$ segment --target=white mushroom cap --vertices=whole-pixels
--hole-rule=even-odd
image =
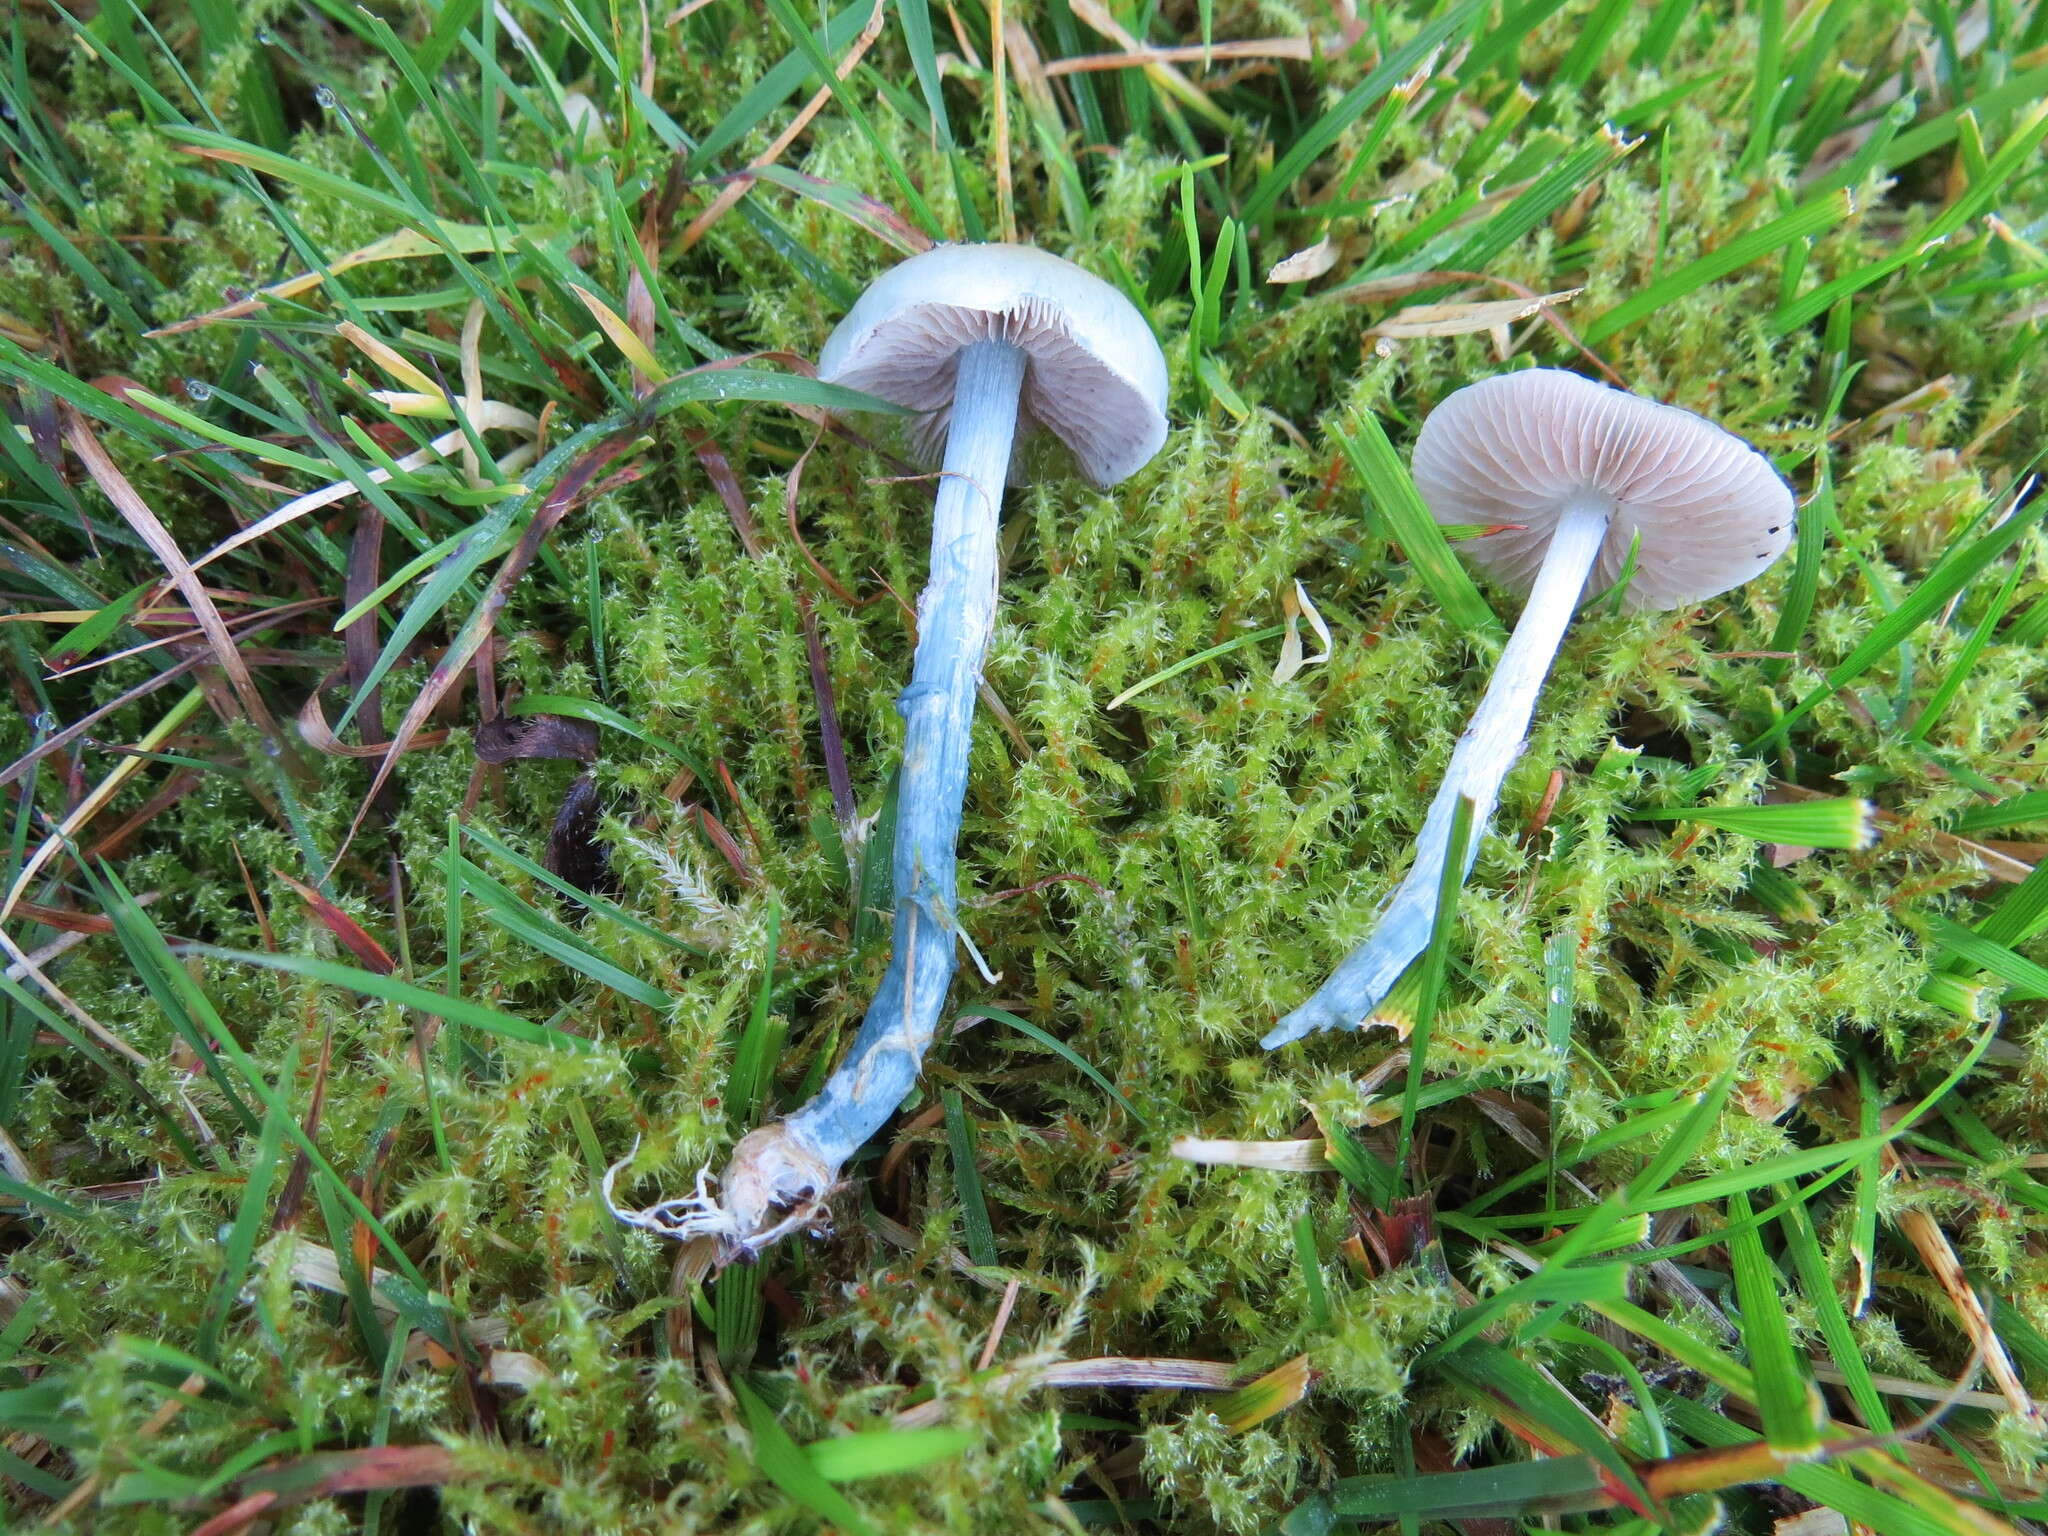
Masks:
[[[1028,353],[1018,427],[1044,427],[1066,442],[1089,478],[1105,486],[1121,480],[1149,461],[1166,439],[1166,362],[1145,318],[1117,288],[1069,262],[1032,247],[1012,244],[942,245],[900,263],[873,282],[827,341],[820,358],[819,378],[862,390],[921,413],[912,434],[928,457],[943,443],[952,405],[957,353],[976,341],[1012,342]]]
[[[1795,504],[1791,490],[1760,451],[1703,417],[1556,369],[1532,369],[1492,378],[1456,391],[1431,412],[1419,436],[1411,462],[1416,485],[1438,523],[1451,525],[1523,524],[1525,528],[1480,536],[1456,545],[1460,553],[1517,593],[1529,589],[1562,509],[1590,497],[1611,502],[1612,520],[1586,589],[1596,593],[1617,580],[1638,530],[1642,541],[1625,601],[1636,610],[1684,606],[1746,583],[1780,557],[1794,536]]]

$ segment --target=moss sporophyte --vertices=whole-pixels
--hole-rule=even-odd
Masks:
[[[819,377],[880,396],[917,412],[913,436],[926,452],[943,443],[927,584],[920,599],[912,682],[898,698],[905,734],[893,859],[895,903],[892,958],[850,1050],[809,1104],[740,1140],[713,1192],[707,1168],[692,1194],[619,1215],[623,1221],[674,1238],[717,1237],[726,1258],[755,1254],[784,1234],[817,1225],[842,1166],[884,1123],[913,1086],[938,1022],[956,965],[955,850],[966,789],[972,715],[997,603],[999,508],[1020,431],[1040,426],[1064,440],[1089,478],[1105,486],[1121,481],[1152,458],[1167,436],[1165,360],[1146,320],[1119,290],[1072,264],[1031,247],[993,244],[938,247],[892,268],[871,286],[832,334],[821,355]]]

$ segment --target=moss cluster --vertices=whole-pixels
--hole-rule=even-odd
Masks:
[[[600,700],[644,736],[605,730],[593,767],[614,900],[696,952],[584,915],[517,867],[461,843],[468,857],[601,964],[643,981],[659,1007],[593,979],[473,882],[462,911],[458,978],[446,955],[452,818],[536,860],[579,767],[535,760],[477,773],[472,692],[444,746],[406,756],[394,796],[331,873],[332,899],[428,988],[588,1038],[583,1054],[495,1038],[295,975],[182,947],[172,959],[432,1287],[422,1296],[232,1077],[202,1059],[119,936],[91,936],[50,973],[148,1066],[130,1084],[1,1001],[0,1123],[56,1206],[13,1197],[0,1420],[43,1477],[100,1479],[70,1530],[185,1532],[255,1483],[193,1491],[228,1465],[375,1445],[445,1446],[431,1492],[356,1492],[281,1507],[270,1528],[493,1531],[797,1530],[816,1500],[785,1478],[729,1380],[801,1444],[890,1424],[923,1388],[968,1432],[947,1459],[837,1487],[874,1529],[1261,1531],[1334,1477],[1413,1467],[1412,1429],[1479,1461],[1513,1457],[1489,1406],[1413,1362],[1473,1300],[1524,1272],[1471,1228],[1430,1263],[1385,1269],[1345,1249],[1361,1213],[1332,1176],[1195,1167],[1171,1157],[1176,1135],[1275,1140],[1336,1124],[1385,1126],[1359,1082],[1398,1047],[1385,1034],[1320,1039],[1267,1056],[1256,1047],[1370,924],[1485,674],[1491,648],[1433,605],[1325,428],[1374,412],[1397,442],[1458,385],[1499,370],[1485,334],[1374,344],[1386,309],[1329,293],[1383,250],[1443,253],[1429,231],[1470,227],[1611,120],[1614,162],[1487,263],[1535,292],[1582,289],[1559,313],[1579,329],[1800,201],[1819,147],[1782,124],[1770,154],[1746,160],[1766,18],[1785,8],[1700,6],[1654,64],[1641,60],[1670,6],[1566,5],[1534,18],[1503,66],[1439,76],[1375,138],[1376,106],[1350,122],[1258,230],[1214,341],[1190,342],[1181,170],[1197,152],[1205,258],[1220,224],[1302,128],[1430,18],[1374,7],[1367,37],[1223,83],[1193,67],[1231,110],[1229,134],[1161,90],[1156,74],[1018,74],[1009,95],[1016,219],[1024,236],[1135,284],[1175,365],[1176,418],[1168,449],[1134,480],[1097,493],[1045,461],[1007,508],[1005,582],[968,796],[961,921],[997,980],[956,988],[1047,1030],[1114,1085],[1128,1113],[1063,1057],[998,1020],[941,1042],[926,1087],[853,1172],[832,1236],[705,1284],[671,1280],[675,1252],[612,1221],[597,1193],[606,1160],[677,1190],[748,1127],[729,1100],[735,1045],[765,987],[785,1031],[765,1101],[785,1108],[851,1034],[886,958],[858,884],[864,845],[835,827],[803,611],[815,611],[863,824],[884,810],[898,741],[929,486],[773,405],[677,413],[556,534],[511,594],[492,655],[496,687]],[[1788,298],[1904,250],[2024,123],[2009,108],[1849,188],[1854,210],[1809,243],[1771,249],[1659,305],[1596,349],[1633,388],[1708,413],[1791,465],[1810,515],[1831,517],[1795,659],[1771,653],[1795,562],[1695,612],[1587,614],[1570,635],[1463,905],[1431,1077],[1483,1090],[1428,1109],[1425,1173],[1445,1217],[1531,1164],[1507,1114],[1577,1142],[1728,1076],[1739,1086],[1688,1165],[1695,1175],[1859,1134],[1860,1103],[1909,1102],[1950,1067],[1983,1023],[1923,999],[1930,919],[1974,922],[1999,898],[1944,827],[1957,813],[2041,787],[2047,541],[2028,533],[1952,606],[1818,704],[1783,747],[1745,757],[1740,746],[1821,685],[1991,507],[2005,509],[2047,421],[2037,317],[2013,323],[2038,269],[2043,177],[2020,174],[1965,260],[1913,261],[1860,289],[1838,319],[1773,329]],[[449,220],[487,179],[506,215],[622,301],[634,277],[621,235],[659,198],[669,152],[635,102],[601,81],[600,40],[638,73],[633,8],[515,3],[491,72],[459,47],[438,87],[467,111],[423,105],[368,25],[313,11],[207,53],[209,23],[136,53],[155,90],[195,65],[206,105],[234,126],[255,71],[273,72],[301,178],[247,176],[195,155],[84,40],[54,22],[15,20],[35,81],[16,107],[48,142],[21,152],[72,178],[69,208],[29,177],[30,202],[162,324],[394,232],[375,201],[321,192],[412,181]],[[318,882],[356,817],[369,767],[292,748],[279,760],[204,713],[121,792],[87,840],[147,803],[174,773],[197,776],[113,854],[120,880],[173,943],[357,961],[282,877]],[[184,400],[185,379],[273,408],[251,364],[323,422],[337,369],[365,366],[335,333],[334,291],[458,387],[469,292],[444,257],[352,269],[327,293],[250,320],[146,339],[17,214],[6,216],[0,315],[36,331],[35,355],[81,381],[116,374]],[[1874,1370],[1929,1379],[1961,1367],[1954,1316],[1895,1221],[1909,1207],[1936,1215],[1964,1260],[2022,1321],[2048,1332],[2043,1186],[2027,1170],[2048,1118],[2038,1003],[2014,1003],[1984,1072],[1929,1134],[1970,1153],[1939,1176],[1882,1186],[1873,1308],[1856,1337]],[[813,356],[841,310],[793,251],[844,282],[864,281],[893,251],[826,200],[758,185],[692,252],[655,242],[662,300],[724,348]],[[49,682],[29,614],[103,603],[162,573],[75,463],[72,511],[27,482],[0,528],[0,648],[20,711],[0,721],[0,757],[155,676],[135,657]],[[947,63],[950,153],[922,118],[914,47],[893,24],[788,159],[903,211],[893,166],[955,237],[997,221],[986,52]],[[1757,898],[1756,842],[1630,812],[1719,761],[1709,800],[1752,803],[1772,780],[1872,798],[1894,816],[1876,847],[1791,862],[1793,904]],[[504,288],[563,367],[545,377],[495,319],[482,346],[486,389],[567,431],[611,409],[626,367],[541,264]],[[675,129],[701,141],[788,49],[767,11],[720,0],[655,28],[649,92]],[[1228,1361],[1246,1380],[1304,1353],[1316,1373],[1299,1404],[1234,1430],[1186,1392],[1031,1390],[1033,1362],[1095,1355]],[[260,487],[106,426],[102,440],[187,552],[280,500]],[[1937,39],[1905,5],[1821,6],[1814,101],[1845,76],[1919,80]],[[6,802],[15,861],[141,736],[171,694],[122,709],[17,785]],[[209,572],[223,592],[337,600],[359,499]],[[1336,637],[1328,660],[1278,684],[1270,641],[1184,671],[1110,711],[1107,700],[1194,654],[1277,622],[1301,580]],[[1169,6],[1151,36],[1320,35],[1330,24],[1276,5]],[[330,605],[260,675],[285,719],[340,664]],[[1939,71],[1916,122],[2039,64],[2013,31]],[[1000,1269],[970,1276],[943,1093],[958,1093]],[[497,94],[523,90],[545,118],[544,63],[595,96],[605,133],[579,146]],[[391,725],[469,608],[460,594],[384,684]],[[1012,8],[1047,58],[1096,50],[1063,3]],[[708,430],[767,548],[749,559],[696,451]],[[1326,233],[1341,264],[1304,300],[1263,267]],[[1859,1254],[1853,1202],[1814,1207],[1826,1259],[1847,1287]],[[1082,80],[1115,141],[1047,144],[1034,111],[1085,115]],[[60,860],[29,900],[98,909],[102,880]],[[1545,947],[1562,940],[1574,971],[1567,1040],[1554,1027]],[[233,1228],[256,1179],[260,1243],[224,1294]],[[2025,1423],[1968,1432],[2010,1466],[2040,1452]],[[1573,1170],[1605,1192],[1657,1143],[1630,1144]],[[815,81],[740,137],[721,169],[763,148]],[[1921,740],[1914,715],[1961,657],[1970,670]],[[10,360],[18,421],[34,427],[49,393]],[[186,1158],[149,1102],[221,1139]],[[436,538],[479,515],[404,495]],[[976,1373],[1006,1279],[1018,1282],[995,1364]],[[1530,81],[1542,105],[1492,134],[1509,84]],[[391,1308],[346,1295],[353,1266],[373,1260]],[[1554,331],[1516,329],[1524,353],[1576,365]],[[342,1293],[307,1284],[309,1254],[342,1254]],[[501,114],[489,152],[462,127],[487,97]],[[1726,1261],[1694,1255],[1694,1278],[1725,1301]],[[246,436],[290,436],[232,408],[212,418]],[[680,788],[671,741],[718,774]],[[167,1419],[159,1410],[190,1370],[210,1384]],[[50,1503],[33,1480],[5,1484],[26,1518]],[[1589,66],[1577,40],[1598,14],[1615,25]],[[1791,1308],[1800,1347],[1820,1350],[1810,1310]]]

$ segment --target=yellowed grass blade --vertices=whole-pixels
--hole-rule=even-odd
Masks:
[[[431,256],[452,249],[456,254],[472,255],[492,251],[509,251],[518,238],[534,238],[539,231],[491,229],[479,225],[442,224],[446,245],[416,230],[404,230],[334,258],[324,271],[303,273],[270,285],[247,298],[206,313],[171,323],[145,333],[152,338],[183,333],[225,320],[243,318],[263,311],[270,300],[294,298],[320,287],[330,275],[375,262]]]

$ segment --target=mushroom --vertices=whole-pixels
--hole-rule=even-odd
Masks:
[[[1065,441],[1090,479],[1107,487],[1152,459],[1166,436],[1166,362],[1145,318],[1120,291],[1068,261],[1020,244],[940,246],[891,268],[872,285],[826,341],[818,377],[872,393],[918,413],[912,435],[926,458],[943,442],[927,584],[920,600],[912,682],[897,701],[906,724],[893,857],[895,912],[892,959],[849,1052],[809,1104],[740,1140],[714,1194],[700,1172],[695,1193],[620,1217],[670,1237],[717,1236],[724,1259],[750,1256],[789,1231],[818,1225],[842,1164],[882,1125],[912,1087],[940,1016],[956,963],[955,850],[966,786],[973,710],[997,596],[999,506],[1019,432],[1041,427]]]
[[[1531,369],[1475,383],[1448,396],[1425,421],[1413,454],[1414,483],[1439,524],[1499,529],[1461,542],[1457,549],[1504,586],[1527,595],[1525,606],[1427,813],[1410,870],[1383,907],[1373,930],[1311,998],[1280,1020],[1262,1043],[1270,1049],[1320,1030],[1359,1027],[1430,940],[1457,802],[1472,800],[1474,836],[1458,878],[1468,874],[1508,770],[1520,755],[1537,697],[1588,580],[1597,591],[1614,585],[1635,555],[1622,601],[1639,611],[1676,608],[1726,591],[1760,574],[1788,548],[1795,519],[1792,491],[1761,452],[1703,417],[1555,369]]]

